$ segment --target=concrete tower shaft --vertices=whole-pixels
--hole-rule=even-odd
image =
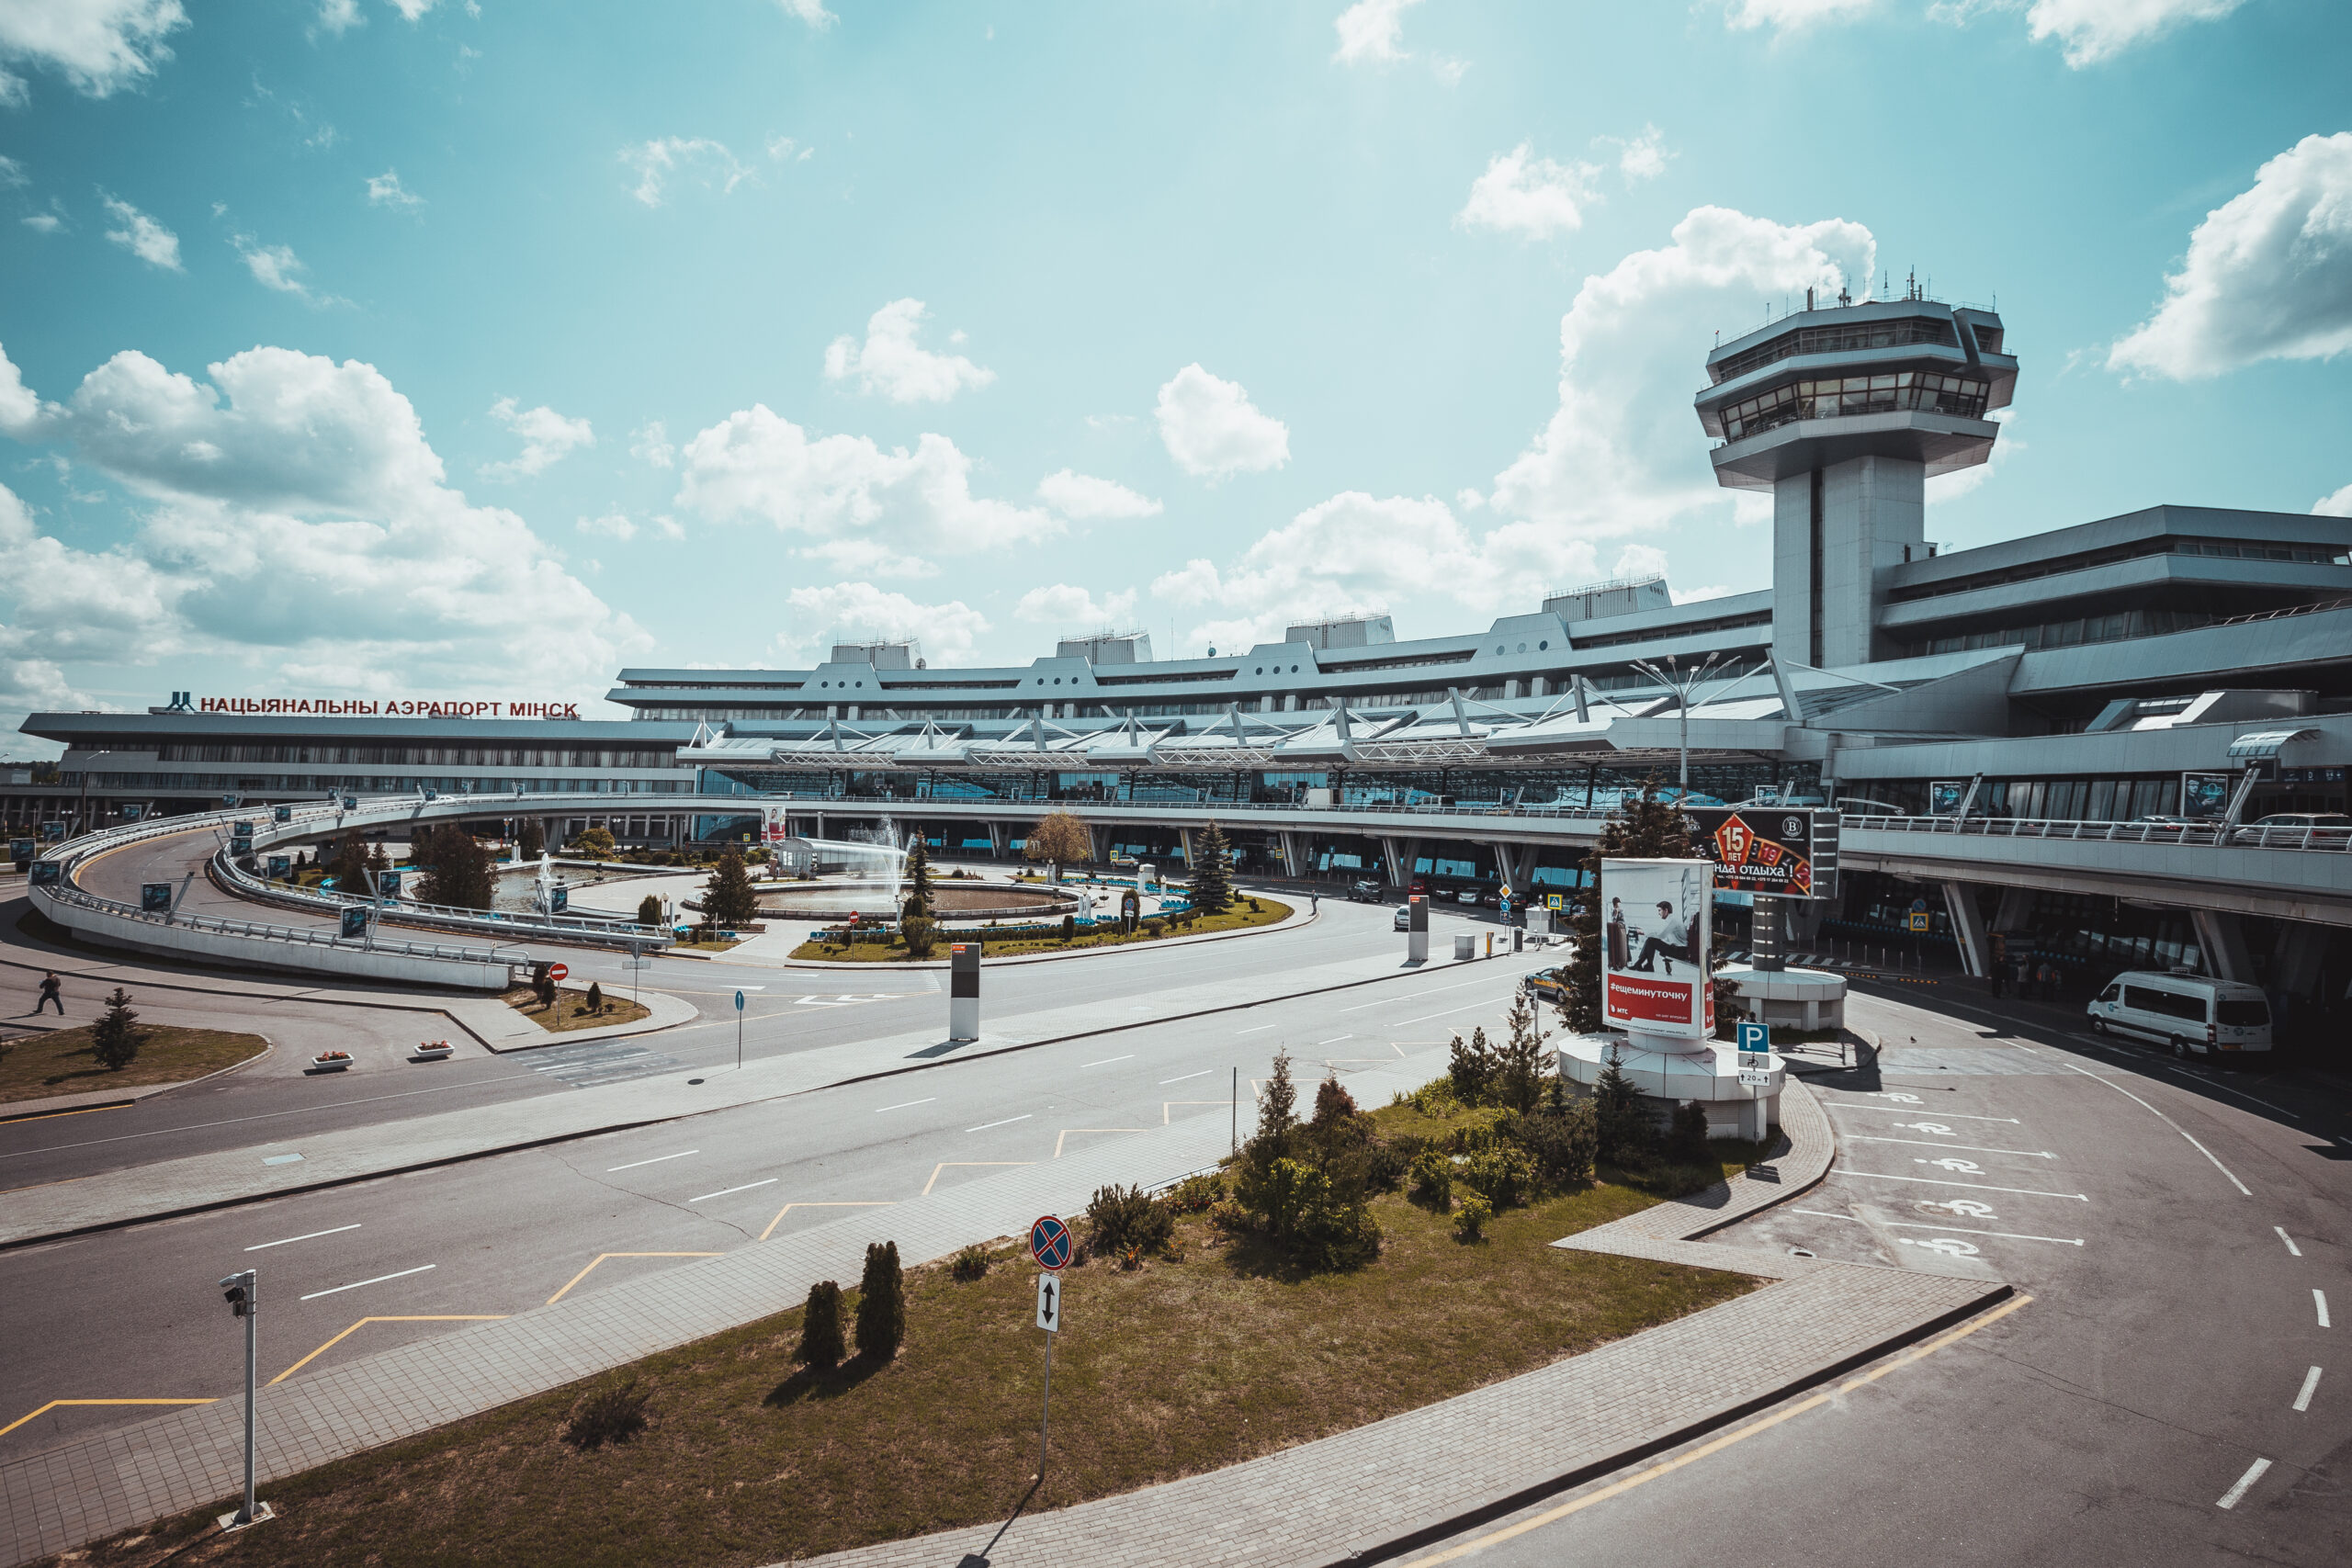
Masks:
[[[1788,661],[1819,667],[1868,663],[1882,652],[1873,647],[1881,571],[1924,555],[1924,478],[1987,461],[1999,427],[1988,415],[2010,402],[2018,370],[1998,316],[1990,311],[1913,299],[1806,310],[1718,347],[1706,360],[1711,384],[1694,401],[1703,429],[1723,442],[1710,454],[1720,483],[1774,495],[1774,648]]]

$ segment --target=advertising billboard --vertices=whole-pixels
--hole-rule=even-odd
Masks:
[[[2234,775],[2225,773],[2185,772],[2181,777],[2180,816],[2192,820],[2218,820],[2225,815]]]
[[[1930,782],[1928,786],[1928,816],[1957,816],[1965,799],[1967,786],[1965,781],[1942,780]]]
[[[1604,943],[1604,1024],[1634,1033],[1702,1040],[1713,1032],[1713,1014],[1709,958],[1715,865],[1707,860],[1604,860],[1600,868]]]
[[[1815,815],[1809,810],[1748,807],[1731,808],[1692,808],[1682,813],[1690,830],[1707,848],[1716,865],[1715,887],[1724,890],[1808,897],[1817,896],[1814,840]]]

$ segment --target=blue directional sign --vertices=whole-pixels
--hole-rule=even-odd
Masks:
[[[1030,1244],[1033,1257],[1040,1266],[1049,1271],[1058,1271],[1067,1267],[1072,1257],[1074,1242],[1069,1227],[1060,1218],[1048,1214],[1035,1221],[1030,1231]]]
[[[746,1005],[746,999],[743,991],[739,989],[734,992],[733,998],[734,1009],[740,1013],[745,1010]]]

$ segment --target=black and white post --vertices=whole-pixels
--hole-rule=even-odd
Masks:
[[[256,1502],[255,1452],[255,1413],[257,1340],[258,1270],[250,1269],[222,1279],[220,1282],[233,1316],[243,1320],[245,1361],[244,1456],[244,1489],[243,1504],[236,1512],[220,1520],[224,1529],[241,1529],[270,1517],[267,1509]]]
[[[960,1042],[977,1041],[980,1033],[979,1010],[982,944],[978,942],[955,943],[951,945],[949,1039]]]

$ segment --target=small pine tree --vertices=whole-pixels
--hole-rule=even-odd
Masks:
[[[1595,1114],[1600,1159],[1622,1166],[1637,1164],[1646,1157],[1656,1142],[1656,1128],[1649,1113],[1640,1103],[1639,1093],[1611,1055],[1594,1088]]]
[[[1707,1117],[1702,1104],[1695,1100],[1678,1106],[1673,1113],[1666,1151],[1675,1162],[1680,1164],[1705,1164],[1709,1159]]]
[[[1298,1124],[1295,1113],[1296,1091],[1291,1074],[1291,1058],[1283,1051],[1273,1058],[1270,1076],[1260,1097],[1258,1128],[1251,1145],[1266,1146],[1271,1159],[1288,1153],[1292,1134]]]
[[[1229,847],[1218,823],[1211,819],[1193,845],[1198,862],[1190,867],[1192,902],[1202,914],[1214,916],[1224,913],[1234,902]]]
[[[708,923],[724,926],[738,926],[757,919],[759,900],[749,881],[744,863],[740,853],[730,849],[723,855],[705,888],[702,901],[704,917]]]
[[[366,896],[368,890],[368,858],[367,847],[356,832],[346,835],[336,846],[330,868],[339,892],[357,896]]]
[[[855,1339],[859,1355],[876,1360],[893,1359],[903,1341],[905,1330],[905,1306],[902,1271],[895,1241],[869,1245],[866,1251],[855,1321]]]
[[[616,851],[616,841],[608,828],[597,826],[586,829],[575,838],[574,844],[583,854],[597,860],[609,859]]]
[[[925,838],[918,831],[913,837],[906,851],[903,871],[905,895],[900,912],[903,919],[929,919],[933,913],[933,887]]]
[[[605,998],[598,982],[592,980],[585,1000],[583,1010],[601,1015],[605,1010]]]
[[[805,1303],[801,1337],[794,1358],[797,1363],[821,1369],[830,1369],[845,1359],[846,1349],[842,1324],[842,1293],[837,1282],[826,1280],[811,1286]]]
[[[366,861],[367,869],[380,879],[381,874],[392,869],[392,861],[383,842],[379,840],[370,847]]]
[[[145,1032],[137,1026],[138,1014],[130,1008],[130,996],[119,985],[108,997],[106,1010],[92,1026],[92,1051],[97,1062],[110,1071],[118,1071],[133,1062],[144,1042]]]
[[[1453,1095],[1464,1106],[1474,1107],[1485,1104],[1493,1083],[1498,1065],[1496,1057],[1484,1033],[1483,1026],[1478,1026],[1466,1043],[1457,1032],[1450,1043],[1448,1077]]]
[[[637,924],[650,928],[657,928],[662,925],[663,919],[662,902],[658,896],[648,894],[640,901],[637,913]]]
[[[1487,1093],[1493,1101],[1525,1115],[1534,1112],[1544,1095],[1546,1078],[1544,1044],[1545,1032],[1541,1028],[1536,1006],[1530,992],[1522,991],[1516,997],[1506,1020],[1510,1032],[1508,1041],[1494,1054],[1494,1070]]]

